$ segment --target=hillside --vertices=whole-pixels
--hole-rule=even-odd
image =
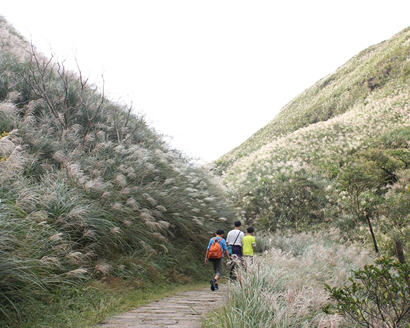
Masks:
[[[132,281],[134,285],[143,285],[150,281],[186,281],[203,276],[202,254],[208,239],[218,227],[226,227],[232,214],[230,205],[217,178],[168,145],[160,135],[146,124],[144,117],[134,114],[131,107],[113,102],[105,96],[104,88],[90,83],[80,72],[71,71],[53,57],[40,54],[6,21],[0,17],[0,297],[0,322],[15,313],[24,321],[22,311],[31,300],[48,297],[65,286],[77,285],[89,280],[114,278]]]
[[[235,162],[244,157],[249,156],[263,146],[281,138],[299,129],[315,123],[325,121],[349,111],[356,107],[366,103],[375,92],[383,90],[388,93],[396,88],[401,88],[403,84],[407,85],[410,66],[408,62],[409,39],[409,27],[388,40],[367,48],[343,65],[335,72],[325,77],[296,97],[283,107],[277,116],[263,128],[258,131],[242,144],[217,160],[217,171],[221,173],[227,170]]]
[[[343,65],[335,72],[322,79],[286,105],[272,121],[241,145],[217,161],[215,170],[221,174],[240,215],[244,220],[257,226],[261,232],[289,229],[317,229],[321,227],[335,226],[352,236],[352,230],[370,243],[371,236],[366,227],[374,229],[373,243],[376,250],[382,246],[387,253],[395,250],[394,241],[402,238],[409,233],[407,226],[410,201],[408,186],[410,173],[409,168],[410,150],[410,27],[390,39],[363,51]],[[409,239],[404,237],[408,245]]]

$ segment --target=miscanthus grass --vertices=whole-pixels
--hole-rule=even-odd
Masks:
[[[201,255],[209,237],[220,227],[226,228],[230,222],[222,218],[232,218],[233,210],[220,178],[214,176],[209,168],[199,166],[196,162],[168,144],[161,135],[147,124],[143,115],[134,112],[132,107],[107,99],[103,85],[93,85],[80,71],[72,72],[52,55],[48,58],[37,52],[34,45],[24,39],[0,16],[0,327],[22,324],[35,328],[34,317],[44,315],[54,317],[61,312],[54,304],[65,297],[69,299],[72,291],[81,295],[91,282],[120,280],[126,282],[138,282],[133,288],[137,289],[147,283],[155,284],[163,281],[184,283],[201,277],[204,268]],[[70,327],[67,323],[54,327]]]
[[[353,243],[341,241],[337,232],[316,234],[303,234],[290,237],[272,237],[271,242],[272,248],[262,254],[255,257],[253,263],[247,262],[246,268],[239,269],[237,282],[230,283],[226,303],[216,312],[209,316],[204,323],[205,327],[247,328],[298,327],[314,327],[325,328],[347,327],[343,317],[336,315],[330,315],[323,312],[322,308],[330,302],[328,293],[324,290],[324,283],[339,286],[345,284],[352,270],[361,267],[371,259],[368,251]]]

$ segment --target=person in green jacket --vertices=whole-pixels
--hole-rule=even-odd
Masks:
[[[247,230],[247,235],[243,238],[242,243],[242,248],[243,246],[242,252],[244,257],[250,257],[252,260],[252,258],[254,254],[254,250],[256,247],[256,240],[254,236],[253,237],[254,232],[254,228],[252,227],[248,227]]]

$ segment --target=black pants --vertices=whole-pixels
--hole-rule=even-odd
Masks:
[[[236,265],[235,261],[238,261],[242,262],[242,256],[243,258],[242,251],[242,247],[237,245],[233,245],[232,248],[232,256],[231,256],[233,261],[232,262],[230,270],[230,279],[232,280],[236,280],[236,277],[234,272],[236,267]]]

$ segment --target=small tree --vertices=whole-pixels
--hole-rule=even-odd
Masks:
[[[365,218],[373,241],[375,252],[379,253],[371,219],[371,214],[375,205],[373,201],[369,201],[373,198],[369,196],[369,192],[376,184],[375,182],[376,178],[371,174],[361,165],[357,163],[351,164],[353,165],[345,166],[340,172],[338,178],[340,188],[347,193],[347,198],[349,202],[349,210],[357,222]]]
[[[62,141],[65,141],[65,136],[69,128],[75,124],[80,124],[82,127],[83,140],[82,144],[84,147],[86,139],[98,117],[108,105],[108,101],[105,96],[104,89],[104,79],[102,79],[103,84],[101,88],[91,84],[83,75],[77,62],[78,73],[69,70],[65,67],[64,62],[55,61],[52,54],[49,59],[37,53],[35,47],[31,44],[30,48],[27,50],[29,59],[27,66],[27,70],[20,74],[22,78],[28,86],[30,91],[36,99],[42,100],[54,118],[57,125],[62,131]]]
[[[393,185],[389,189],[385,196],[385,200],[380,212],[384,215],[381,220],[381,227],[386,234],[394,241],[394,245],[396,252],[396,254],[401,262],[405,262],[404,250],[408,244],[406,246],[406,241],[408,241],[410,232],[409,226],[410,220],[410,191],[409,187],[410,181],[410,170],[403,170],[397,173],[398,181]]]

